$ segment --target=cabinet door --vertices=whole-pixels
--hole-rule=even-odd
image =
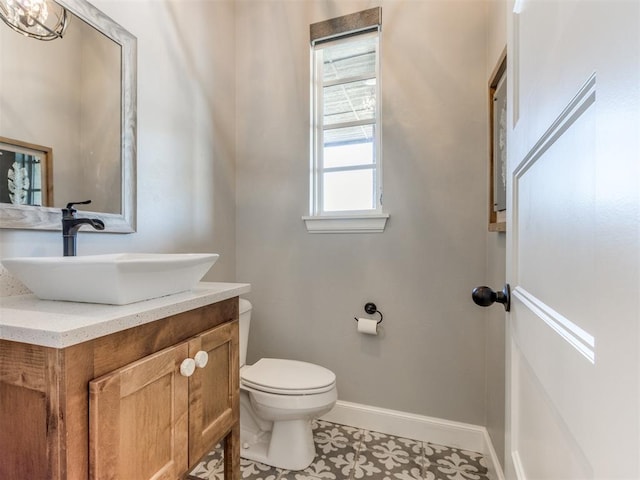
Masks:
[[[189,380],[189,458],[191,465],[210,451],[217,441],[226,436],[225,443],[225,457],[226,465],[225,472],[235,471],[239,472],[238,466],[233,464],[239,463],[239,441],[237,423],[239,419],[239,363],[238,340],[238,320],[217,327],[189,341],[189,354],[193,359],[200,350],[208,353],[208,362],[204,368],[197,368],[194,374]]]
[[[188,347],[186,342],[147,357],[90,382],[90,478],[97,479],[145,480],[176,479],[188,468],[188,411],[188,379],[180,374],[180,365],[188,356]]]
[[[59,383],[63,377],[59,352],[54,349],[21,343],[0,340],[0,479],[56,479],[63,475],[62,467],[60,445],[65,425],[61,420]]]

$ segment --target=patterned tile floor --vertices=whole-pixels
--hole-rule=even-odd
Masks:
[[[354,480],[358,479],[371,480],[488,480],[486,464],[482,454],[389,435],[318,420],[314,422],[314,438],[316,445],[317,456],[313,464],[305,470],[297,472],[279,469],[241,458],[241,478],[253,480]],[[210,453],[191,473],[188,478],[194,480],[223,480],[222,452],[218,449]]]

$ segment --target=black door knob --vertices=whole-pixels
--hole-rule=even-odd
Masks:
[[[477,305],[485,307],[489,306],[496,302],[500,303],[504,305],[505,311],[510,312],[510,285],[506,283],[502,291],[496,292],[489,287],[485,286],[480,286],[475,288],[472,293],[472,299]]]

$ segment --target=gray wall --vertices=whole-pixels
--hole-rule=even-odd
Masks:
[[[131,251],[164,252],[211,251],[223,254],[206,279],[252,282],[255,311],[249,349],[250,362],[267,355],[303,359],[324,365],[337,372],[340,399],[488,426],[498,453],[502,454],[503,417],[504,317],[499,308],[481,310],[470,302],[470,290],[479,283],[500,286],[504,280],[504,236],[486,232],[487,121],[486,83],[504,41],[503,23],[491,3],[473,0],[305,1],[208,1],[172,2],[95,0],[96,5],[138,37],[139,56],[138,121],[138,232],[130,235],[80,234],[79,254]],[[385,207],[391,216],[384,234],[309,235],[301,220],[308,208],[309,23],[379,5],[383,6],[383,76]],[[0,256],[60,254],[60,233],[0,230]],[[385,314],[384,333],[378,338],[357,335],[352,317],[363,314],[362,305],[372,299]]]
[[[251,299],[255,305],[249,348],[249,362],[268,355],[306,360],[326,366],[337,373],[339,399],[476,424],[485,425],[487,333],[487,313],[470,302],[471,288],[487,282],[486,170],[487,166],[487,3],[475,1],[261,1],[244,0],[237,3],[237,280],[252,283]],[[391,216],[384,234],[308,234],[300,217],[308,210],[309,120],[309,65],[308,24],[377,5],[383,7],[382,82],[384,190],[385,209]],[[357,334],[353,318],[368,300],[375,301],[385,316],[383,333],[379,338]]]

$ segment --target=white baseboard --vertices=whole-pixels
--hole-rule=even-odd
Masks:
[[[321,419],[331,422],[388,434],[481,453],[485,455],[490,480],[504,480],[503,473],[488,433],[485,427],[446,420],[343,401],[337,401],[336,406]]]

